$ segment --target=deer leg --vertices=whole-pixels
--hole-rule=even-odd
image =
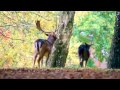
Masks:
[[[82,61],[80,55],[79,58],[80,65],[82,68]]]
[[[40,69],[40,61],[42,60],[45,53],[46,52],[44,52],[40,54],[38,61],[38,66]]]
[[[87,61],[86,59],[86,67],[87,65],[88,59]]]
[[[81,57],[79,57],[79,61],[82,62]]]
[[[80,62],[80,66],[83,67],[83,62]]]
[[[40,62],[42,58],[43,57],[39,56],[38,62],[38,66],[40,69]]]
[[[79,57],[80,62],[80,66],[83,67],[83,59],[84,61],[83,57]]]
[[[80,61],[80,66],[83,67],[83,60]]]
[[[41,60],[41,68],[43,65],[43,57]]]
[[[47,67],[47,63],[49,58],[49,52],[46,60],[46,65]]]
[[[34,56],[33,64],[33,68],[34,68],[36,60],[38,54],[37,52]]]
[[[40,61],[43,62],[43,56],[41,55],[41,56],[40,55],[38,60],[38,66],[40,68],[41,66],[40,66]],[[42,61],[41,60],[42,60]]]
[[[86,60],[84,60],[83,63],[83,67],[86,67]]]

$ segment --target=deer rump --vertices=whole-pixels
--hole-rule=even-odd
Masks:
[[[89,49],[87,49],[85,45],[81,45],[78,50],[79,57],[80,57],[85,60],[89,58],[90,56]]]
[[[40,52],[40,48],[41,48],[45,41],[44,39],[39,39],[35,41],[35,48],[37,52]]]
[[[45,47],[48,45],[47,40],[43,39],[37,39],[35,42],[35,51],[40,54],[45,52],[40,52],[43,50],[40,49],[45,49],[43,51],[45,51],[47,49],[48,51],[48,48]],[[45,53],[46,55],[48,54],[46,53]]]
[[[79,55],[80,65],[81,65],[81,67],[83,66],[83,61],[86,61],[86,65],[89,58],[90,57],[90,52],[89,52],[89,45],[86,44],[85,45],[80,45],[78,49],[78,55]],[[85,65],[85,66],[87,66]]]
[[[41,66],[43,66],[43,58],[45,55],[47,59],[49,56],[50,49],[46,47],[49,45],[47,44],[49,44],[47,40],[43,39],[38,39],[36,40],[34,46],[35,44],[35,58],[39,57],[38,58],[37,60],[39,61],[40,59],[41,63]],[[35,59],[34,64],[36,60],[37,59]],[[47,52],[46,53],[46,51],[47,51]],[[39,56],[38,57],[38,55],[39,55]],[[46,61],[47,63],[47,60]]]

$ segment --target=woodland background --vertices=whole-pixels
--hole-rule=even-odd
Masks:
[[[44,34],[36,29],[35,21],[40,19],[41,23],[41,26],[44,30],[49,31],[54,31],[57,27],[59,21],[60,11],[0,11],[0,68],[32,68],[33,61],[34,41],[39,38],[48,38]],[[106,68],[107,59],[109,55],[110,48],[113,34],[114,33],[115,17],[116,16],[115,11],[76,11],[75,13],[73,29],[72,38],[71,36],[70,42],[69,53],[67,57],[67,61],[65,65],[65,67],[72,68],[79,68],[78,48],[80,44],[85,43],[85,42],[91,44],[91,43],[95,44],[91,47],[90,52],[91,50],[91,56],[88,62],[87,66],[90,67]]]

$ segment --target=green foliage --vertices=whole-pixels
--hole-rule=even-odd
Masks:
[[[74,27],[73,36],[72,36],[70,44],[74,45],[77,44],[73,42],[75,42],[75,39],[77,43],[85,43],[85,42],[90,44],[91,43],[95,44],[91,47],[94,49],[95,49],[95,55],[96,59],[100,60],[101,62],[108,57],[111,44],[112,37],[114,29],[115,19],[115,12],[113,11],[95,11],[91,12],[88,12],[86,15],[82,16],[78,16],[79,21],[74,23]]]
[[[87,65],[89,67],[94,67],[95,66],[93,60],[91,59],[89,59]]]

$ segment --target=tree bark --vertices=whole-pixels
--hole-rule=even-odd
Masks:
[[[120,67],[120,12],[118,12],[120,11],[116,12],[116,20],[114,34],[112,42],[110,51],[110,55],[108,59],[108,65],[107,63],[108,68],[119,69]]]
[[[48,66],[51,67],[64,67],[66,62],[66,59],[68,54],[69,44],[70,38],[72,34],[73,24],[75,11],[62,11],[61,14],[59,22],[59,25],[57,25],[61,27],[57,30],[57,36],[58,34],[56,42],[54,43],[50,57],[48,61]]]

